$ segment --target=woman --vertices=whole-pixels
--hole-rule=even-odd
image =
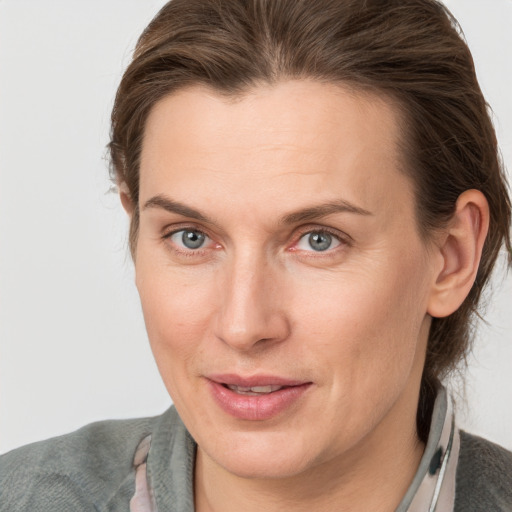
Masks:
[[[465,355],[470,341],[471,321],[501,246],[510,253],[510,201],[497,154],[496,139],[467,49],[446,10],[434,0],[388,1],[175,0],[166,5],[144,32],[119,88],[112,116],[111,150],[114,177],[130,221],[130,242],[148,335],[159,370],[175,406],[159,418],[97,424],[62,438],[9,453],[1,462],[2,506],[7,510],[198,510],[512,510],[512,453],[457,429],[441,381]]]

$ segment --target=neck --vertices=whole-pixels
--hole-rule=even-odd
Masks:
[[[195,474],[195,492],[196,508],[197,512],[266,511],[271,512],[284,510],[325,512],[336,511],[365,512],[369,510],[395,511],[413,478],[424,450],[424,446],[417,436],[415,411],[404,416],[404,410],[397,403],[398,409],[392,416],[387,418],[367,437],[363,439],[347,453],[311,468],[306,472],[280,479],[249,479],[240,477],[226,471],[198,447]]]

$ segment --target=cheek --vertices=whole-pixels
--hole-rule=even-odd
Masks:
[[[360,382],[384,377],[388,374],[402,374],[406,377],[416,355],[426,309],[424,305],[425,285],[421,277],[421,270],[414,261],[402,261],[399,268],[390,264],[361,272],[347,272],[316,283],[314,288],[302,283],[296,293],[297,299],[294,304],[296,317],[308,335],[311,357],[332,368],[333,379],[342,374],[344,379]]]
[[[137,260],[136,281],[141,301],[148,336],[155,359],[167,387],[171,386],[171,379],[193,365],[201,350],[202,342],[206,337],[208,325],[212,315],[213,295],[209,287],[200,279],[192,280],[165,266],[160,268],[152,263],[148,264],[141,258]]]

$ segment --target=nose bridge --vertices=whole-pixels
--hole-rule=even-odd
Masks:
[[[233,255],[220,284],[221,289],[219,315],[217,325],[217,336],[232,347],[241,350],[247,350],[260,341],[274,341],[285,338],[288,332],[288,323],[282,307],[279,303],[279,287],[276,281],[276,269],[268,257],[255,251],[246,250]]]

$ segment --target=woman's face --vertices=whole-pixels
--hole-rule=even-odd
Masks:
[[[140,229],[136,251],[136,278],[151,346],[166,386],[183,421],[199,445],[200,455],[233,474],[256,477],[291,476],[334,461],[347,461],[357,453],[386,444],[392,436],[415,438],[414,424],[429,323],[429,299],[436,272],[434,263],[417,231],[411,182],[400,171],[397,119],[392,105],[374,96],[353,94],[337,86],[307,81],[291,81],[255,88],[236,100],[199,87],[185,89],[162,100],[154,108],[147,122],[141,162],[140,195]]]

